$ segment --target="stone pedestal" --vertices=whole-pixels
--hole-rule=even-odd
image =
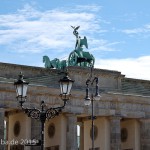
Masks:
[[[77,118],[74,114],[71,114],[67,115],[67,132],[66,143],[67,141],[66,146],[66,150],[77,150]]]
[[[141,139],[141,150],[150,150],[150,119],[142,119],[140,120],[141,124],[141,137],[140,135]]]
[[[110,148],[111,146],[110,150],[121,150],[121,137],[120,139],[121,135],[120,122],[121,117],[111,117],[110,120]]]

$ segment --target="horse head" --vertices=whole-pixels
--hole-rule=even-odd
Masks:
[[[43,62],[45,62],[49,60],[50,61],[49,57],[45,55],[44,57],[43,55]]]
[[[59,69],[60,60],[57,58],[56,58],[52,60],[51,63],[54,68]]]
[[[43,63],[45,63],[45,68],[53,68],[51,64],[51,62],[48,56],[43,56]]]

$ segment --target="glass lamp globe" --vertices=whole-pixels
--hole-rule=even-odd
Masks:
[[[91,103],[91,99],[88,97],[87,96],[84,100],[84,102],[85,106],[89,106]]]
[[[60,86],[60,88],[62,100],[68,100],[69,98],[71,89],[74,81],[71,79],[70,80],[70,76],[69,78],[67,74],[64,78],[59,80]]]

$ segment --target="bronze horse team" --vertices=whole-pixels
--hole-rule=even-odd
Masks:
[[[50,68],[63,69],[67,67],[68,66],[76,66],[89,67],[94,66],[95,60],[94,56],[88,52],[83,50],[83,46],[86,46],[84,47],[88,48],[87,38],[85,36],[82,40],[81,37],[79,35],[78,31],[76,30],[78,30],[80,26],[75,27],[71,26],[74,30],[73,33],[76,37],[75,51],[74,49],[69,55],[68,60],[60,60],[57,58],[56,58],[52,60],[50,60],[48,56],[43,56],[43,61],[45,64],[45,68]]]

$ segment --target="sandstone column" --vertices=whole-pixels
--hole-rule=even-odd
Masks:
[[[79,150],[84,150],[84,126],[83,122],[78,122],[78,124],[80,127],[80,146]]]
[[[0,141],[4,141],[4,124],[5,114],[4,110],[0,110]],[[4,150],[5,148],[3,147],[8,146],[2,143],[4,142],[1,142],[0,145],[0,150]]]
[[[120,121],[121,117],[113,116],[115,117],[110,117],[110,148],[111,146],[110,150],[121,150],[121,136]]]
[[[41,125],[39,120],[36,120],[31,118],[31,139],[33,139],[40,140],[41,138],[40,134],[41,132]],[[31,146],[31,150],[40,150],[40,146]]]
[[[67,141],[66,146],[66,150],[77,150],[77,118],[74,114],[71,114],[67,115],[67,132],[66,143]]]
[[[141,133],[140,138],[141,136],[141,150],[150,150],[150,119],[142,119],[140,120],[141,124],[141,130],[140,128],[141,132],[139,133]]]

